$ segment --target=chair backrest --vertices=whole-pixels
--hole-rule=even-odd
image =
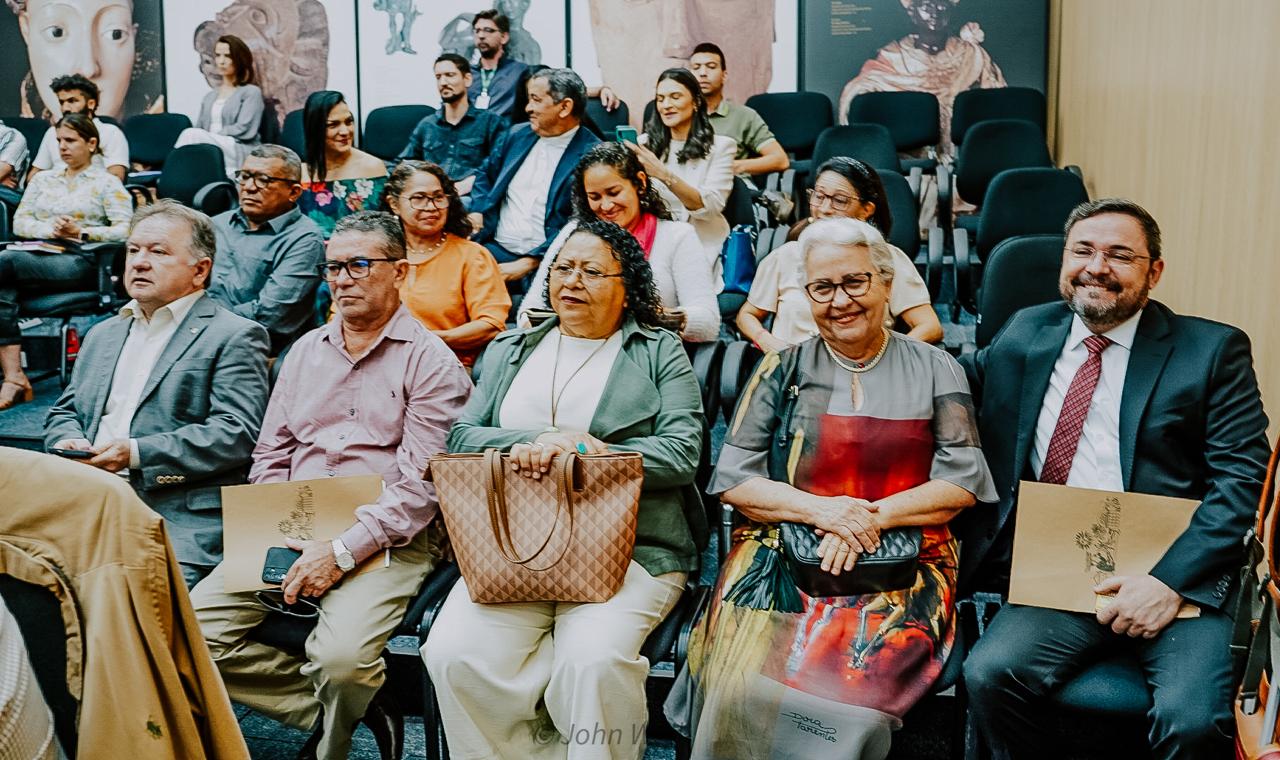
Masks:
[[[0,596],[15,620],[24,642],[33,673],[45,701],[52,712],[57,739],[69,756],[74,758],[77,745],[77,702],[66,685],[67,635],[59,599],[48,588],[7,575],[0,575]]]
[[[959,93],[955,98],[950,128],[951,141],[958,146],[963,143],[967,130],[979,122],[994,119],[1019,119],[1029,121],[1037,125],[1043,134],[1045,129],[1047,108],[1045,95],[1035,88],[1021,87],[995,88],[969,90]]]
[[[413,130],[422,119],[434,113],[436,109],[426,105],[399,105],[373,109],[367,116],[364,131],[361,137],[361,147],[366,151],[386,161],[395,159],[408,144]]]
[[[1052,167],[1053,163],[1042,132],[1033,122],[1012,120],[987,120],[974,125],[966,134],[964,143],[960,148],[955,165],[955,179],[957,192],[964,200],[980,207],[984,205],[988,187],[996,175],[1005,170],[1026,167]]]
[[[621,102],[617,108],[612,111],[607,111],[601,103],[598,97],[588,98],[586,109],[586,119],[583,123],[602,140],[610,141],[615,139],[615,129],[619,126],[629,126],[629,108],[625,102]]]
[[[1071,211],[1078,205],[1088,200],[1088,194],[1082,180],[1070,171],[1052,168],[1022,168],[1003,171],[993,179],[986,193],[986,200],[979,218],[976,240],[976,252],[983,260],[1002,240],[1023,235],[1060,234]]]
[[[157,182],[157,197],[173,199],[187,206],[193,206],[195,196],[201,188],[210,183],[227,179],[223,153],[217,146],[209,144],[193,144],[179,147],[173,150],[165,160],[165,166]]]
[[[984,267],[982,285],[978,297],[978,321],[975,334],[975,342],[978,348],[987,346],[1011,316],[1020,309],[1059,300],[1058,281],[1065,239],[1061,234],[1045,234],[1010,238],[999,244],[987,259]]]
[[[293,150],[301,157],[305,156],[305,134],[303,126],[303,109],[297,109],[286,114],[279,136],[278,144],[288,147]]]
[[[641,125],[640,131],[644,132],[644,126],[648,124],[653,117],[656,111],[656,101],[652,99],[646,103],[643,112],[643,121]]]
[[[1,119],[5,126],[17,129],[25,138],[30,155],[34,158],[45,133],[51,126],[49,122],[43,119],[14,116],[6,116]]]
[[[876,172],[883,184],[887,201],[893,222],[888,242],[902,250],[910,258],[914,260],[920,248],[919,210],[915,195],[905,177],[894,171],[877,169]]]
[[[834,123],[832,102],[826,94],[814,92],[759,93],[748,98],[745,105],[757,111],[786,152],[802,160],[811,156],[818,137],[822,131]]]
[[[752,201],[753,192],[745,180],[739,176],[735,176],[732,190],[726,202],[723,215],[731,228],[742,224],[756,226],[755,207]]]
[[[898,151],[905,152],[939,144],[940,138],[940,111],[937,99],[933,94],[924,92],[877,92],[858,95],[850,103],[847,116],[849,124],[860,123],[880,124],[889,129]]]
[[[818,137],[811,157],[815,172],[822,163],[835,156],[845,156],[857,159],[878,170],[883,169],[901,173],[902,165],[891,135],[886,127],[876,124],[855,124],[846,126],[833,126],[825,129]]]
[[[281,126],[281,116],[282,110],[280,101],[276,98],[265,98],[262,117],[260,121],[258,137],[261,143],[270,144],[280,144]]]
[[[192,123],[187,115],[176,113],[161,113],[157,114],[139,114],[128,118],[122,128],[129,145],[131,161],[155,168],[162,168],[164,162],[183,130],[191,127]]]

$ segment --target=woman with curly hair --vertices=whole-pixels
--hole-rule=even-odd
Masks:
[[[731,230],[722,213],[733,187],[732,165],[737,146],[734,139],[716,135],[709,119],[705,99],[693,74],[686,69],[672,68],[664,71],[657,80],[654,113],[646,125],[639,145],[627,143],[639,158],[648,176],[659,181],[669,203],[679,214],[678,218],[687,218],[697,232],[709,264],[716,272],[722,247]]]
[[[387,182],[384,197],[386,209],[400,218],[404,229],[410,270],[401,291],[402,301],[412,314],[452,349],[465,366],[472,366],[476,357],[493,338],[504,329],[511,302],[496,262],[484,247],[469,240],[472,229],[454,183],[438,164],[409,160],[398,165]]]
[[[690,342],[714,341],[719,335],[720,319],[710,267],[706,266],[698,236],[689,224],[672,220],[670,212],[634,154],[618,142],[604,142],[592,147],[580,160],[574,173],[572,188],[576,217],[586,219],[598,219],[616,224],[631,233],[640,244],[649,262],[659,299],[665,311],[682,319],[681,337]],[[526,324],[529,311],[548,308],[543,294],[551,262],[578,224],[571,221],[552,242],[520,307],[519,324]]]
[[[680,340],[667,327],[642,248],[628,232],[610,222],[581,220],[552,263],[544,294],[556,315],[537,327],[499,335],[486,353],[479,385],[448,436],[450,452],[480,452],[493,447],[510,453],[515,474],[536,479],[548,473],[552,459],[565,453],[639,452],[643,455],[644,477],[633,557],[620,590],[603,603],[530,602],[492,605],[472,603],[464,577],[452,590],[421,652],[438,697],[448,743],[455,756],[498,758],[566,758],[597,725],[617,738],[592,756],[641,757],[647,713],[644,685],[650,665],[640,653],[641,645],[677,601],[697,560],[694,533],[705,534],[705,524],[689,524],[703,512],[693,481],[703,441],[704,420],[698,385]]]

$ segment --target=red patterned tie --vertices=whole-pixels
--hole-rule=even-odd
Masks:
[[[1089,355],[1073,378],[1065,396],[1060,414],[1048,447],[1039,480],[1044,483],[1065,484],[1076,452],[1093,395],[1101,374],[1101,352],[1113,342],[1104,336],[1091,335],[1083,341]]]

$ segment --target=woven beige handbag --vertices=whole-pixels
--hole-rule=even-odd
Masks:
[[[433,455],[423,476],[434,483],[453,550],[473,602],[482,603],[547,601],[568,602],[606,602],[622,584],[634,550],[639,500],[643,480],[642,455],[634,453],[588,455],[560,454],[553,459],[550,473],[537,481],[512,473],[508,457],[493,448],[481,454]]]

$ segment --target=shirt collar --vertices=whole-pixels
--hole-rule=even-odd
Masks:
[[[145,317],[136,300],[132,300],[120,309],[119,316],[126,318],[132,318],[145,325],[150,326],[163,313],[167,313],[172,319],[173,324],[180,324],[200,297],[204,295],[204,290],[200,289],[179,298],[161,307],[154,312],[150,321]]]
[[[552,137],[539,137],[539,142],[544,144],[549,147],[559,148],[568,146],[581,127],[577,126],[560,135]]]
[[[464,123],[469,120],[475,120],[477,117],[477,110],[473,104],[469,104],[467,111],[463,114],[462,118],[455,124],[447,121],[444,107],[442,103],[441,108],[433,114],[437,123],[448,128],[458,128]]]
[[[1136,333],[1143,311],[1140,310],[1121,324],[1102,334],[1114,343],[1123,347],[1127,351],[1132,349]],[[1073,315],[1071,330],[1066,345],[1071,349],[1075,349],[1088,337],[1093,334],[1078,315]]]
[[[417,336],[417,321],[402,303],[383,329],[383,331],[366,356],[385,339],[407,342],[413,342]],[[345,350],[345,343],[342,330],[342,321],[340,313],[335,313],[334,318],[327,323],[322,339],[326,340],[334,346]]]
[[[720,105],[710,114],[714,116],[728,116],[730,111],[730,101],[726,98],[722,97]]]
[[[252,232],[266,228],[270,229],[272,234],[278,234],[285,228],[292,224],[303,215],[295,203],[289,210],[270,219]],[[241,209],[237,208],[231,216],[245,231],[249,231],[249,223]]]

